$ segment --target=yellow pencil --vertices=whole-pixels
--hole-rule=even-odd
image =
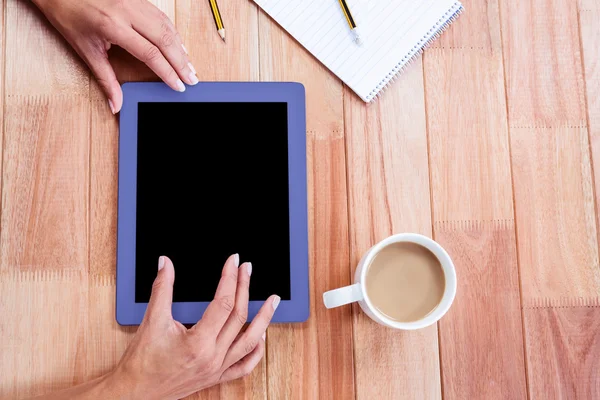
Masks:
[[[358,45],[362,44],[362,39],[359,32],[358,27],[345,0],[339,0],[340,5],[348,23],[352,33],[353,33],[355,37],[355,41]]]
[[[216,2],[216,0],[209,0],[209,2],[211,9],[215,22],[218,32],[221,38],[225,41],[225,30],[224,26],[218,6]]]

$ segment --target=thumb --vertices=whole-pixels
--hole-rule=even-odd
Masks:
[[[113,114],[118,113],[122,107],[123,99],[122,91],[119,83],[117,79],[113,68],[108,59],[108,55],[105,49],[97,49],[96,48],[87,51],[84,57],[87,64],[95,76],[98,83],[106,95],[108,99],[109,106]]]
[[[171,316],[171,310],[173,293],[174,275],[174,267],[172,262],[167,256],[162,256],[159,258],[158,269],[158,273],[153,284],[150,300],[148,306],[147,313],[154,314],[158,317],[166,315]]]

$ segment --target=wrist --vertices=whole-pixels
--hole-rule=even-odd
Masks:
[[[116,399],[146,399],[147,397],[142,392],[138,381],[118,367],[106,375],[102,385],[104,393],[110,394],[111,398]]]

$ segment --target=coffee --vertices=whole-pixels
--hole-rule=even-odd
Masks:
[[[366,293],[374,307],[388,318],[398,322],[411,322],[419,320],[425,317],[433,311],[441,301],[445,290],[445,276],[441,264],[434,254],[423,246],[409,242],[396,242],[385,247],[375,255],[368,268],[365,278]]]

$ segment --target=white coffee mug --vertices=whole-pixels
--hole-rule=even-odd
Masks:
[[[438,243],[423,235],[410,233],[404,233],[391,236],[378,243],[369,249],[359,262],[355,273],[354,284],[323,293],[323,300],[326,308],[332,308],[354,302],[358,302],[363,311],[376,322],[395,329],[412,330],[423,328],[433,324],[443,317],[449,309],[456,295],[457,281],[455,268],[449,255]],[[400,322],[392,320],[383,314],[374,307],[366,291],[364,282],[368,270],[373,259],[384,247],[396,242],[411,242],[422,246],[434,254],[439,261],[445,276],[445,290],[441,300],[434,310],[422,319],[411,322]]]

